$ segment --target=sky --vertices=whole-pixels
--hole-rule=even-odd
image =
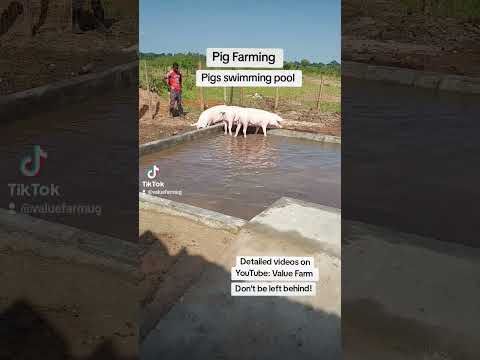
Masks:
[[[240,0],[140,0],[140,52],[165,53],[192,52],[206,54],[207,47],[283,48],[286,61],[307,59],[313,62],[327,63],[334,60],[340,62],[341,52],[341,0]]]

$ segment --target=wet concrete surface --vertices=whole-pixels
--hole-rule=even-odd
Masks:
[[[0,191],[0,207],[8,209],[13,203],[16,211],[21,211],[23,204],[48,205],[34,215],[50,221],[58,222],[101,234],[109,235],[132,241],[138,239],[137,221],[138,195],[136,172],[138,161],[138,129],[136,97],[138,91],[133,87],[91,99],[75,105],[64,106],[55,111],[38,114],[27,119],[3,119],[0,128],[0,146],[1,162],[0,181],[3,185]],[[49,157],[42,162],[39,174],[33,177],[24,176],[19,170],[21,158],[32,154],[34,145],[40,145]],[[8,183],[29,185],[36,184],[58,186],[58,195],[35,196],[31,194],[12,195]],[[54,205],[91,205],[89,214],[50,213]]]
[[[340,174],[341,146],[337,144],[321,143],[305,140],[275,136],[268,136],[249,134],[246,138],[240,137],[236,138],[222,134],[176,146],[170,149],[144,156],[140,160],[139,178],[140,182],[140,190],[155,190],[149,187],[145,187],[142,182],[149,180],[146,174],[155,164],[160,168],[156,180],[164,183],[164,187],[156,190],[182,191],[182,195],[174,194],[151,194],[177,201],[216,211],[248,220],[259,214],[282,196],[287,196],[328,206],[340,208],[341,201],[340,186]]]
[[[446,241],[478,246],[477,205],[480,200],[478,157],[480,146],[478,139],[480,105],[479,96],[467,95],[344,78],[343,108],[342,217],[389,227]]]

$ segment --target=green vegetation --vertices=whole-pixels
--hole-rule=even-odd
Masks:
[[[286,101],[297,104],[301,107],[315,108],[320,86],[322,74],[325,81],[323,89],[323,98],[328,100],[321,103],[321,111],[340,112],[340,88],[341,66],[336,61],[328,64],[316,63],[311,63],[307,60],[293,62],[284,63],[284,69],[302,70],[304,76],[302,88],[279,88],[279,95],[281,104]],[[199,91],[195,84],[195,72],[201,63],[202,69],[206,68],[206,60],[204,55],[192,53],[182,54],[162,54],[140,53],[140,87],[146,89],[146,76],[145,69],[147,69],[150,90],[157,92],[161,96],[165,98],[168,94],[168,88],[163,78],[174,62],[178,63],[183,75],[183,98],[191,102],[197,99]],[[248,101],[258,94],[264,99],[274,99],[276,88],[265,88],[247,87],[243,89],[244,103],[248,105]],[[203,88],[204,98],[209,102],[220,103],[224,101],[225,88]],[[237,105],[240,101],[240,88],[233,88],[233,103]],[[227,89],[227,99],[230,99],[230,89]]]
[[[437,16],[446,16],[467,19],[473,20],[474,19],[480,19],[480,0],[401,0],[407,10],[413,12],[427,12]]]

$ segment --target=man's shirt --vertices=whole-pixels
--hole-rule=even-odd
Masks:
[[[182,77],[181,72],[175,72],[173,69],[168,72],[166,76],[167,82],[171,90],[180,91],[181,91],[181,86],[182,88],[181,81]]]

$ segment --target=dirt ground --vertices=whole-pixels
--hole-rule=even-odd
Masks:
[[[2,294],[0,298],[0,313],[1,320],[0,359],[97,359],[134,359],[136,355],[138,335],[137,324],[137,304],[140,297],[138,282],[108,269],[90,265],[73,263],[67,259],[41,257],[30,251],[10,251],[3,249],[0,253],[0,282],[2,286]],[[10,233],[0,229],[2,241],[9,237],[13,241],[20,242],[30,235]]]
[[[98,72],[120,64],[131,62],[137,59],[136,47],[138,40],[137,20],[124,19],[114,23],[109,33],[97,31],[88,31],[82,34],[74,34],[68,31],[60,32],[54,29],[41,29],[35,37],[11,37],[3,36],[0,41],[0,96],[21,91],[55,82],[76,77],[86,72]]]
[[[342,0],[342,59],[367,63],[462,75],[480,76],[480,20],[465,20],[427,15],[416,13],[409,13],[395,0],[372,1],[368,0]]]
[[[197,121],[200,114],[200,110],[194,110],[188,113],[183,117],[177,117],[173,118],[169,115],[167,100],[154,93],[149,93],[145,90],[139,88],[139,143],[144,144],[159,139],[190,131],[196,129],[190,125]],[[341,115],[338,113],[326,113],[315,110],[310,110],[302,109],[296,110],[291,108],[291,106],[280,106],[277,113],[285,119],[283,126],[286,129],[295,130],[339,136],[341,135]],[[219,105],[216,103],[209,103],[208,106]],[[152,112],[150,114],[150,101],[151,103]]]

